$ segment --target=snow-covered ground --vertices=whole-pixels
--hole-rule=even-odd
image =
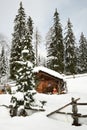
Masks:
[[[76,75],[75,77],[71,76],[69,76],[65,77],[65,78],[67,82],[68,89],[68,93],[67,94],[57,95],[49,95],[36,93],[35,98],[39,100],[43,100],[47,101],[47,102],[44,107],[45,111],[43,112],[39,112],[39,111],[29,116],[25,117],[12,117],[12,119],[9,115],[9,109],[8,109],[3,106],[4,107],[0,107],[0,129],[5,130],[26,130],[45,130],[56,130],[60,129],[65,130],[86,130],[87,128],[87,118],[83,119],[82,118],[79,120],[82,125],[77,127],[72,125],[72,120],[71,116],[56,114],[52,115],[51,117],[47,117],[46,115],[55,110],[65,105],[70,102],[71,102],[71,98],[74,97],[76,100],[76,98],[80,98],[79,102],[83,103],[81,102],[87,103],[87,74],[83,74],[85,75]],[[7,94],[2,94],[4,95],[0,95],[0,105],[4,105],[2,104],[9,105],[10,103],[10,101],[11,95]],[[79,113],[87,115],[87,106],[79,106],[78,109]],[[62,110],[64,112],[71,112],[71,105],[69,105],[69,106]]]

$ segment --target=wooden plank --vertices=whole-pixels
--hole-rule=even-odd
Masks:
[[[56,113],[61,114],[70,115],[75,117],[82,118],[87,118],[87,115],[83,115],[79,113],[75,114],[75,115],[72,113],[60,112],[59,111]]]
[[[77,103],[77,105],[87,105],[87,103]]]
[[[87,115],[81,115],[82,118],[87,118]]]
[[[56,113],[60,114],[71,115],[73,114],[71,113],[69,113],[57,111]]]
[[[53,114],[56,113],[61,110],[72,104],[72,102],[69,103],[58,109],[48,114],[47,113],[47,117],[48,117]],[[76,101],[81,100],[79,99],[81,98],[77,98],[77,99],[74,100]]]
[[[75,114],[75,115],[72,113],[60,112],[56,112],[59,114],[71,115],[79,117],[81,117],[81,114],[79,113]]]

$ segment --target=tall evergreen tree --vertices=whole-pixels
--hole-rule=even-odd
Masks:
[[[19,64],[20,68],[18,71],[17,76],[17,85],[21,87],[23,91],[23,92],[27,92],[29,90],[33,89],[34,85],[33,87],[34,80],[32,70],[35,64],[35,57],[33,48],[32,43],[33,27],[33,22],[30,16],[29,17],[27,21],[26,27],[26,31],[25,38],[23,40],[24,46],[23,46],[21,54],[20,59],[17,63]]]
[[[18,88],[17,91],[17,93],[21,93],[22,97],[22,99],[20,100],[14,95],[13,97],[12,95],[11,102],[16,104],[15,105],[14,107],[17,112],[17,108],[21,106],[23,107],[23,111],[25,111],[26,106],[28,110],[29,109],[32,101],[33,103],[34,101],[32,95],[30,91],[31,90],[34,88],[34,78],[32,70],[33,70],[34,62],[34,54],[32,44],[32,36],[33,30],[30,30],[30,28],[32,25],[30,20],[32,19],[29,17],[26,27],[26,31],[25,36],[23,40],[23,42],[24,46],[22,46],[21,55],[20,54],[20,59],[16,61],[17,66],[19,66],[20,67],[17,72],[15,76],[16,76],[16,84]]]
[[[59,13],[58,13],[56,8],[54,15],[54,21],[53,25],[50,30],[48,36],[49,37],[47,41],[47,54],[48,52],[47,57],[48,57],[47,64],[48,68],[52,69],[58,72],[62,72],[63,74],[64,68],[64,48],[63,41],[62,28],[59,17]]]
[[[7,67],[6,58],[5,54],[4,47],[2,47],[2,50],[0,58],[0,76],[2,77],[6,75],[7,73]]]
[[[75,74],[76,72],[76,60],[75,47],[76,41],[75,43],[75,38],[72,28],[73,27],[71,23],[70,19],[68,19],[67,26],[66,25],[66,30],[64,39],[65,53],[64,57],[65,61],[65,70],[66,74]]]
[[[12,110],[16,109],[15,110],[17,113],[17,109],[21,106],[23,107],[23,112],[25,112],[26,106],[28,110],[30,107],[30,105],[35,105],[31,103],[34,102],[33,96],[35,93],[32,94],[30,90],[32,90],[34,87],[34,78],[32,70],[34,65],[34,62],[35,58],[32,43],[33,27],[33,22],[30,16],[27,21],[26,23],[25,18],[24,8],[22,7],[22,3],[20,3],[20,7],[18,11],[18,15],[16,16],[15,23],[13,38],[13,42],[12,46],[13,52],[11,52],[11,67],[14,67],[12,71],[11,72],[12,76],[14,76],[16,80],[16,86],[18,87],[17,92],[21,94],[22,99],[17,99],[19,98],[15,96],[17,95],[12,96],[11,101],[13,103],[11,111]],[[15,116],[17,114],[16,112]],[[15,57],[12,57],[13,56]]]
[[[32,43],[33,27],[33,22],[30,16],[27,21],[27,22],[24,27],[27,27],[25,28],[22,27],[24,31],[23,38],[21,40],[21,47],[22,45],[21,49],[20,58],[15,61],[15,64],[20,68],[17,68],[16,73],[15,75],[17,84],[16,84],[18,87],[18,91],[24,92],[28,92],[26,91],[33,89],[33,82],[34,84],[32,71],[34,64],[34,60],[35,60],[33,48]]]
[[[79,73],[87,73],[87,40],[83,33],[82,32],[80,37],[79,44],[79,57],[78,66],[79,68],[78,67]]]
[[[11,55],[10,62],[10,74],[12,79],[15,79],[15,75],[19,67],[17,63],[16,65],[16,61],[19,61],[20,60],[21,52],[22,49],[24,45],[23,40],[25,37],[26,28],[25,13],[24,9],[22,5],[22,2],[20,2],[20,6],[18,10],[18,14],[17,14],[15,19],[14,22],[15,26],[14,24],[14,31],[12,41]]]
[[[32,62],[35,66],[35,56],[33,46],[33,40],[32,42],[33,38],[33,21],[31,17],[29,16],[28,20],[27,21],[27,25],[26,34],[24,42],[25,47],[23,47],[29,50],[29,56],[30,54],[29,61]]]

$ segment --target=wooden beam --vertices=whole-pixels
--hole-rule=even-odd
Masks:
[[[87,103],[77,103],[77,105],[87,105]]]
[[[59,111],[56,113],[60,114],[71,115],[75,116],[79,116],[80,118],[81,114],[79,113],[75,114],[75,115],[72,113],[60,112]]]
[[[61,114],[70,115],[76,117],[87,118],[87,115],[83,115],[79,113],[75,115],[73,115],[73,113],[60,112],[58,112],[56,113]]]

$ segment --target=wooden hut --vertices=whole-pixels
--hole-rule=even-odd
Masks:
[[[58,93],[56,94],[66,93],[66,88],[65,81],[63,76],[57,72],[52,70],[45,67],[39,66],[40,67],[35,67],[33,71],[36,76],[36,90],[40,93],[48,93],[53,94]]]

